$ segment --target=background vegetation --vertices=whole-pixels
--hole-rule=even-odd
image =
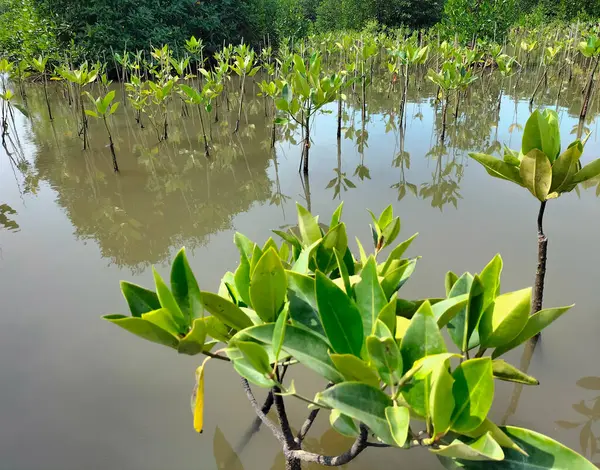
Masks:
[[[209,55],[224,43],[239,43],[242,39],[251,45],[276,44],[283,38],[301,38],[310,34],[335,30],[360,30],[373,21],[381,28],[407,27],[413,29],[436,27],[443,38],[451,38],[466,43],[476,38],[499,39],[512,26],[534,27],[549,21],[567,21],[600,17],[600,2],[593,0],[574,2],[566,0],[384,0],[122,0],[0,0],[0,55],[13,59],[70,53],[71,58],[82,56],[93,59],[110,55],[110,50],[149,50],[151,45],[169,44],[175,51],[192,35],[201,38]]]

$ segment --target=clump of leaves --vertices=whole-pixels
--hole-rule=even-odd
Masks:
[[[532,113],[526,124],[524,131],[521,150],[517,151],[506,148],[503,159],[480,153],[471,153],[471,157],[483,165],[491,176],[513,182],[528,189],[532,195],[542,202],[555,198],[576,188],[578,184],[588,181],[600,174],[600,159],[594,161],[583,167],[580,161],[583,154],[584,143],[579,140],[574,141],[561,154],[561,144],[558,115],[553,110],[537,110]]]
[[[496,426],[488,417],[494,398],[496,379],[534,385],[538,382],[499,357],[520,345],[568,311],[570,307],[547,309],[529,318],[531,289],[501,293],[502,258],[498,255],[478,274],[446,274],[446,297],[406,301],[397,294],[416,268],[417,258],[403,257],[417,235],[394,246],[402,225],[389,206],[378,216],[372,213],[373,253],[367,253],[360,242],[358,260],[351,251],[345,224],[341,220],[343,205],[336,210],[327,226],[298,204],[298,226],[285,232],[275,231],[281,242],[270,239],[262,246],[237,233],[234,240],[241,256],[237,270],[224,274],[218,294],[200,290],[183,249],[173,263],[170,288],[155,271],[156,292],[124,282],[121,287],[133,316],[110,315],[104,318],[145,339],[168,346],[186,354],[203,354],[231,363],[243,380],[244,387],[260,419],[269,423],[253,395],[250,384],[272,390],[281,422],[288,422],[282,400],[293,396],[317,409],[330,412],[330,426],[343,435],[356,436],[356,444],[346,453],[330,459],[336,465],[345,464],[372,445],[405,448],[424,446],[448,464],[475,469],[485,468],[504,469],[514,468],[576,468],[582,470],[595,468],[584,458],[547,437],[526,429]],[[308,368],[331,384],[313,397],[304,396],[300,386],[283,378],[288,367]],[[275,436],[281,441],[287,460],[321,462],[323,457],[301,449],[301,442],[286,440],[286,427],[271,426]],[[195,430],[202,431],[206,359],[197,372],[197,389],[193,401]],[[456,349],[447,344],[442,330],[446,328]],[[222,348],[210,353],[216,342],[223,343]],[[385,247],[393,248],[384,258]]]

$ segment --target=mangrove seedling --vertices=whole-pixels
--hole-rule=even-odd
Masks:
[[[485,469],[534,468],[592,470],[596,467],[576,452],[537,432],[512,426],[498,427],[489,417],[498,380],[538,385],[538,381],[500,358],[504,354],[520,345],[569,310],[565,307],[540,311],[535,318],[528,316],[532,289],[500,293],[501,258],[498,254],[478,275],[449,273],[446,278],[446,299],[402,300],[397,293],[410,277],[418,260],[402,257],[415,237],[397,245],[383,261],[361,248],[360,260],[353,258],[340,206],[335,212],[327,229],[303,206],[298,206],[298,230],[276,233],[284,240],[281,245],[271,239],[261,246],[238,233],[233,237],[241,255],[237,271],[225,273],[218,293],[201,291],[183,249],[174,257],[169,284],[154,270],[155,291],[125,282],[120,285],[132,315],[108,315],[104,319],[142,338],[174,349],[182,354],[207,356],[196,371],[196,385],[192,400],[194,430],[204,430],[205,377],[215,360],[229,364],[241,378],[242,388],[257,416],[283,448],[287,470],[301,470],[303,463],[331,466],[346,465],[368,449],[387,447],[406,450],[416,447],[429,450],[450,468]],[[318,416],[327,412],[331,429],[354,440],[353,446],[338,456],[322,455],[303,448],[304,441]],[[303,381],[295,385],[285,374],[293,368],[311,370],[330,384],[312,397]],[[292,434],[287,408],[291,399],[311,408],[297,435]],[[378,227],[401,225],[390,207],[375,219]],[[269,390],[266,403],[261,407],[254,394],[253,386]],[[279,421],[276,425],[267,415],[273,404]],[[446,343],[445,328],[458,348]],[[478,346],[477,357],[469,358],[469,351]]]
[[[586,41],[583,41],[578,44],[578,48],[582,55],[592,59],[592,64],[584,94],[584,97],[580,114],[580,130],[587,114],[590,100],[594,86],[594,76],[597,70],[600,59],[600,38],[596,35],[590,35]],[[579,139],[581,136],[581,131],[579,131]]]
[[[49,99],[48,95],[47,84],[47,65],[48,57],[39,56],[37,59],[33,58],[31,62],[32,67],[42,76],[44,93],[46,103],[49,117],[49,120],[52,121],[53,117]]]
[[[107,120],[107,117],[113,115],[119,107],[119,102],[113,102],[115,96],[115,92],[113,89],[103,97],[94,98],[91,94],[86,92],[88,97],[94,106],[94,110],[85,109],[85,113],[88,115],[97,119],[102,119],[105,128],[109,139],[109,145],[112,157],[114,171],[119,173],[119,169],[112,136]]]
[[[547,257],[548,240],[543,228],[543,219],[547,202],[573,190],[579,185],[595,177],[600,174],[600,158],[583,167],[580,161],[585,145],[579,140],[573,141],[562,154],[558,115],[552,110],[536,111],[531,114],[526,124],[523,135],[521,151],[517,151],[506,148],[503,160],[481,153],[471,153],[470,156],[484,166],[489,175],[515,183],[529,190],[531,194],[541,202],[537,220],[538,236],[538,259],[532,308],[532,315],[542,309]]]

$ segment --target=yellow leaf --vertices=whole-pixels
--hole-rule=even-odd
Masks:
[[[201,366],[196,369],[196,384],[193,395],[194,400],[193,401],[194,405],[193,410],[193,423],[195,431],[201,434],[203,430],[204,412],[204,369],[206,364],[210,358],[209,357],[204,360]]]

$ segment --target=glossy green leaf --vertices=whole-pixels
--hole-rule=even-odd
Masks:
[[[390,430],[392,436],[395,442],[398,447],[403,447],[406,443],[408,435],[410,420],[410,412],[408,408],[404,407],[391,406],[385,409],[385,414]]]
[[[239,294],[242,301],[248,306],[252,306],[252,303],[250,299],[250,263],[246,257],[243,254],[240,258],[240,264],[236,270],[234,274],[234,280],[235,286]]]
[[[506,449],[511,449],[527,457],[527,453],[522,449],[501,429],[489,419],[485,419],[483,423],[476,429],[472,431],[463,433],[465,436],[476,439],[487,433],[489,433],[500,446]]]
[[[503,267],[503,261],[501,256],[498,253],[479,274],[479,278],[483,286],[483,293],[482,306],[483,312],[490,305],[499,293],[500,289],[500,280]]]
[[[503,360],[496,359],[492,361],[493,369],[493,377],[505,381],[519,383],[527,385],[539,385],[539,381],[533,377],[526,374]]]
[[[343,210],[344,203],[342,202],[334,212],[332,215],[331,221],[330,223],[330,227],[334,227],[340,224]]]
[[[494,359],[517,347],[536,335],[556,320],[574,306],[573,305],[566,307],[544,309],[530,316],[525,326],[518,336],[507,344],[495,349],[492,355]]]
[[[271,367],[268,354],[264,348],[258,343],[246,341],[236,341],[234,344],[241,352],[250,365],[259,373],[269,376],[272,372],[272,367]]]
[[[395,335],[397,323],[396,314],[396,306],[397,298],[393,297],[391,301],[387,305],[382,308],[377,317],[377,320],[380,321],[387,326],[391,333],[392,337],[396,336]]]
[[[342,223],[329,230],[325,235],[316,249],[316,256],[315,256],[317,268],[324,273],[328,273],[337,267],[337,262],[335,256],[334,249],[344,254],[348,246],[348,241],[346,231],[346,226]]]
[[[170,311],[164,308],[161,308],[156,310],[142,314],[142,319],[152,322],[152,323],[175,336],[179,336],[179,327],[175,319]]]
[[[311,245],[322,238],[321,230],[318,224],[318,217],[313,217],[308,210],[299,204],[297,204],[298,224],[299,229],[304,245]]]
[[[171,288],[174,297],[183,312],[188,317],[190,324],[193,319],[201,317],[203,312],[203,306],[199,287],[196,279],[189,264],[186,254],[185,248],[182,248],[176,256],[173,262],[171,272]]]
[[[296,325],[300,324],[325,337],[325,334],[318,311],[315,292],[315,282],[314,278],[291,271],[286,271],[288,279],[288,288],[289,310],[292,321]]]
[[[534,149],[522,157],[520,169],[520,173],[523,184],[532,194],[542,202],[546,200],[549,193],[552,181],[552,168],[547,156],[539,150]]]
[[[207,335],[217,341],[224,343],[228,343],[232,335],[231,332],[231,328],[222,322],[216,317],[212,316],[207,316],[203,318],[206,327]]]
[[[484,313],[479,325],[479,332],[482,347],[487,348],[501,347],[515,339],[527,324],[531,307],[531,288],[527,288],[522,290],[498,296],[488,307]]]
[[[233,366],[237,373],[242,377],[246,378],[249,382],[262,388],[271,388],[276,385],[276,382],[257,370],[247,359],[238,359],[233,361]]]
[[[385,276],[388,272],[394,261],[398,261],[402,259],[402,256],[410,246],[415,239],[418,235],[418,232],[411,237],[397,246],[397,247],[392,250],[386,261],[381,269],[379,273],[381,276]]]
[[[360,312],[362,319],[364,334],[367,336],[374,332],[375,324],[379,313],[388,303],[386,296],[379,282],[375,258],[371,256],[363,267],[361,274],[361,281],[356,284],[354,288],[354,292],[356,297],[356,304]]]
[[[561,146],[560,139],[559,123],[557,113],[551,110],[545,110],[542,112],[536,110],[530,116],[524,128],[522,144],[522,152],[525,156],[533,150],[537,150],[544,153],[551,164],[559,155]]]
[[[246,258],[248,261],[251,260],[253,254],[255,243],[253,242],[244,235],[240,233],[236,232],[234,236],[234,242],[238,248],[241,256]]]
[[[365,424],[375,435],[385,443],[393,445],[395,442],[391,434],[390,429],[385,414],[385,409],[393,405],[390,397],[380,390],[365,384],[350,382],[346,382],[334,386],[324,391],[317,394],[315,398],[316,402],[332,408],[337,409],[342,413]]]
[[[277,362],[283,345],[289,312],[289,308],[284,308],[283,312],[278,317],[274,327],[273,337],[272,344],[275,362]]]
[[[160,302],[156,293],[135,284],[123,281],[121,281],[121,290],[128,304],[132,317],[141,317],[142,314],[161,308]]]
[[[349,273],[345,262],[342,256],[338,250],[334,248],[334,254],[336,259],[337,265],[339,272],[341,280],[342,279],[344,287],[344,291],[351,297],[353,292],[351,284]]]
[[[390,203],[383,211],[377,221],[378,225],[383,229],[384,229],[392,222],[393,218],[393,208],[391,204]]]
[[[400,231],[401,227],[401,222],[399,217],[395,218],[383,231],[381,237],[383,241],[383,246],[386,247],[393,243],[397,237]]]
[[[309,271],[310,262],[314,255],[315,251],[321,243],[321,238],[311,245],[303,248],[298,258],[292,267],[292,270],[301,274],[308,274],[310,270]]]
[[[575,174],[569,184],[576,184],[584,182],[593,178],[600,175],[600,159],[597,159],[583,167],[582,169]]]
[[[595,466],[582,456],[556,441],[537,432],[517,427],[508,426],[500,429],[529,455],[524,455],[512,449],[504,449],[505,456],[503,460],[492,464],[488,462],[466,461],[462,460],[458,462],[461,469],[472,470],[576,470],[596,470]],[[449,468],[458,468],[450,461],[443,463]]]
[[[215,317],[227,325],[238,330],[242,330],[251,326],[253,326],[253,324],[249,317],[237,306],[228,300],[210,292],[203,291],[201,294],[206,310],[210,312]]]
[[[150,321],[136,317],[128,317],[121,315],[107,315],[102,318],[128,331],[133,334],[146,340],[173,348],[177,348],[179,343],[179,339],[167,331],[159,327]]]
[[[451,420],[455,405],[454,399],[452,393],[454,379],[450,373],[447,361],[442,361],[432,372],[432,381],[431,392],[429,402],[429,414],[434,431],[434,436],[440,436],[445,434],[449,429],[451,425]]]
[[[336,369],[329,355],[329,346],[320,336],[305,329],[289,325],[286,329],[282,350],[295,358],[306,367],[314,371],[331,382],[339,382],[343,381],[343,377]],[[249,337],[267,344],[271,344],[273,336],[274,324],[266,324],[249,328],[237,334],[242,338]]]
[[[352,354],[359,357],[363,343],[363,324],[360,312],[352,299],[321,272],[316,273],[316,286],[315,291],[322,325],[334,351],[339,354]]]
[[[483,314],[482,308],[484,293],[483,285],[477,275],[474,278],[470,273],[465,273],[454,285],[449,296],[451,298],[463,295],[468,294],[468,301],[464,308],[460,310],[448,324],[448,331],[454,343],[464,352],[473,348],[479,345],[479,336],[477,330],[478,325]]]
[[[464,294],[446,299],[433,305],[432,306],[432,310],[437,323],[440,329],[447,325],[455,316],[465,308],[469,298],[469,294]]]
[[[178,304],[174,296],[154,267],[153,268],[153,272],[156,288],[158,298],[162,307],[169,311],[177,327],[179,333],[187,332],[187,330],[191,324],[188,318],[185,317]]]
[[[489,175],[498,178],[510,181],[520,185],[523,185],[520,174],[519,168],[509,164],[492,156],[480,153],[470,153],[469,156],[484,166]]]
[[[479,427],[486,418],[492,405],[494,394],[494,384],[492,366],[492,362],[490,358],[469,359],[458,366],[452,374],[455,381],[453,387],[453,395],[456,405],[452,418],[451,429],[459,433],[471,431]]]
[[[376,336],[368,336],[366,342],[367,350],[371,363],[377,370],[381,378],[386,384],[391,385],[396,382],[402,374],[403,368],[403,361],[398,346],[393,338],[380,338]]]
[[[354,438],[359,435],[359,429],[353,419],[341,413],[339,410],[333,409],[330,414],[329,421],[332,428],[342,435],[347,437]]]
[[[554,163],[552,167],[552,182],[550,190],[550,194],[556,191],[560,193],[563,188],[567,187],[578,170],[578,164],[583,151],[583,144],[578,140],[571,144],[568,148]]]
[[[381,283],[381,285],[387,298],[390,299],[409,279],[413,273],[416,267],[417,259],[408,260],[408,261],[397,268],[387,273]]]
[[[179,342],[178,350],[179,354],[194,355],[200,354],[204,350],[206,337],[207,335],[206,324],[202,318],[194,319],[191,331]]]
[[[439,456],[473,461],[500,461],[504,459],[505,454],[500,446],[488,432],[472,443],[467,444],[457,439],[447,446],[440,446],[438,450],[431,449],[431,451]]]
[[[404,373],[408,371],[416,361],[426,356],[443,353],[447,351],[444,340],[435,319],[429,302],[425,301],[413,317],[407,331],[402,339],[400,350],[402,356]]]
[[[274,322],[284,303],[287,289],[287,278],[282,264],[277,251],[273,248],[269,248],[262,256],[252,274],[249,293],[253,308],[262,320],[266,322]]]
[[[446,294],[448,297],[454,285],[457,281],[458,280],[458,276],[453,272],[450,271],[446,274],[445,279],[445,284]]]
[[[336,368],[344,377],[346,381],[352,381],[364,383],[375,387],[379,387],[379,379],[374,369],[361,359],[350,354],[329,354]]]

